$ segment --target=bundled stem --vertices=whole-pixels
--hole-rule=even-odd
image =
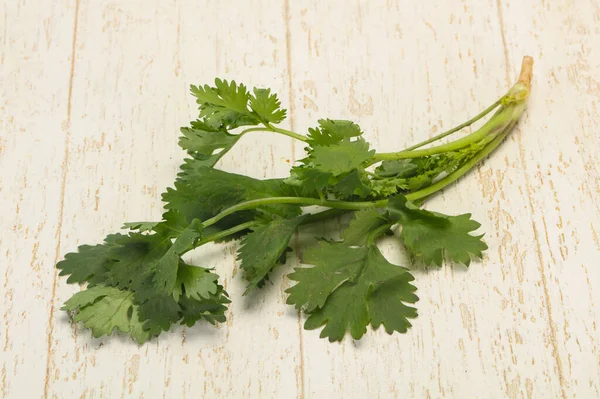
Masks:
[[[502,97],[479,114],[460,125],[436,136],[398,152],[375,154],[372,160],[367,162],[366,167],[385,160],[411,159],[446,153],[464,148],[475,143],[481,143],[486,144],[479,152],[452,173],[423,189],[408,193],[404,196],[410,201],[421,201],[454,182],[469,171],[498,147],[513,128],[524,111],[531,85],[533,58],[526,56],[523,60],[518,80],[512,88]],[[388,200],[368,201],[344,201],[320,199],[305,197],[271,197],[242,202],[222,211],[218,214],[202,223],[204,227],[211,226],[230,214],[243,210],[254,209],[262,206],[276,204],[297,204],[303,206],[321,206],[344,211],[386,207]],[[497,112],[480,128],[467,136],[448,143],[424,149],[417,149],[423,146],[437,141],[474,123],[490,113],[497,108]],[[269,131],[279,133],[298,140],[307,141],[306,137],[297,133],[267,124],[264,128],[252,128],[244,130],[242,134],[254,131]],[[336,217],[341,212],[334,212],[326,217]],[[321,220],[326,219],[324,214],[314,220]],[[232,230],[230,234],[240,231]],[[203,239],[202,244],[209,242]],[[220,239],[223,235],[219,235],[216,239]]]

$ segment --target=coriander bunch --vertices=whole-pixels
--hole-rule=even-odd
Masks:
[[[514,126],[523,112],[529,95],[533,60],[525,56],[517,83],[503,96],[478,115],[455,128],[398,152],[378,153],[370,147],[358,125],[350,121],[323,119],[305,135],[278,127],[287,115],[277,96],[268,89],[254,88],[250,93],[244,85],[217,79],[214,86],[192,86],[191,91],[199,106],[199,118],[182,129],[179,144],[188,154],[172,188],[162,194],[165,211],[161,221],[125,223],[126,232],[108,235],[100,245],[81,245],[77,252],[68,254],[57,265],[61,276],[68,276],[67,283],[83,284],[87,287],[66,301],[63,308],[97,337],[119,331],[142,343],[180,323],[190,326],[201,320],[214,324],[224,321],[229,298],[211,265],[191,265],[182,258],[189,251],[208,243],[241,238],[238,257],[248,283],[246,293],[263,286],[273,268],[285,262],[291,238],[303,226],[350,214],[352,219],[341,233],[341,240],[322,239],[314,246],[302,249],[304,267],[296,268],[288,277],[296,283],[288,291],[287,303],[306,313],[305,329],[322,328],[321,336],[339,342],[348,332],[354,339],[360,339],[370,325],[375,329],[382,325],[388,333],[406,332],[417,312],[414,306],[418,299],[409,268],[389,263],[377,247],[377,241],[395,226],[400,226],[399,240],[415,258],[427,264],[441,266],[444,260],[469,265],[472,259],[481,257],[487,246],[480,235],[472,234],[481,226],[467,214],[451,216],[419,208],[426,198],[457,180],[498,147]],[[306,156],[293,166],[287,179],[260,180],[220,170],[214,167],[244,135],[268,132],[285,135],[305,143]],[[459,139],[439,144],[440,140],[490,115],[489,119],[477,130]],[[329,209],[309,214],[305,208],[316,205]]]

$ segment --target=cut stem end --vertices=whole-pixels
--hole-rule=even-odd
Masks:
[[[533,65],[533,58],[529,56],[525,56],[522,61],[521,70],[517,82],[526,85],[528,90],[531,88],[532,71]]]

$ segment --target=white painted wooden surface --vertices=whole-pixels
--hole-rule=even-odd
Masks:
[[[67,0],[45,1],[5,0],[0,4],[0,393],[1,398],[503,398],[600,398],[600,3],[594,0],[518,1],[499,0],[442,2],[380,1],[255,1]],[[285,304],[284,291],[290,284],[281,271],[271,287],[250,299],[240,298],[244,283],[236,276],[235,243],[210,248],[193,255],[199,263],[217,266],[233,299],[228,322],[216,329],[209,326],[177,329],[142,347],[120,338],[93,340],[87,331],[71,324],[59,307],[77,289],[58,277],[53,264],[79,244],[97,242],[126,221],[161,217],[160,193],[172,182],[183,155],[177,146],[178,129],[196,113],[187,85],[210,82],[217,76],[274,88],[290,111],[288,126],[302,132],[321,116],[357,120],[377,149],[398,149],[468,118],[505,92],[516,77],[521,57],[527,53],[535,58],[532,96],[524,119],[505,144],[473,173],[426,205],[448,213],[471,212],[483,225],[490,248],[484,261],[466,270],[458,267],[416,272],[420,315],[407,335],[368,334],[362,341],[331,344],[300,328],[303,320]],[[258,134],[248,136],[224,161],[221,168],[258,177],[282,177],[303,149],[285,138]],[[387,241],[383,249],[392,260],[404,261],[397,245]]]

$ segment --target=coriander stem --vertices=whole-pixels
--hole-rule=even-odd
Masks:
[[[257,225],[257,221],[250,221],[219,232],[204,238],[200,240],[192,247],[190,247],[184,251],[180,252],[180,256],[194,249],[211,242],[224,238],[228,236],[247,229]]]
[[[365,166],[369,166],[380,161],[387,160],[408,159],[434,155],[463,148],[471,144],[479,141],[487,136],[496,136],[500,134],[504,131],[506,127],[519,117],[523,110],[525,103],[530,91],[532,74],[533,59],[527,55],[523,60],[520,74],[517,83],[496,103],[474,118],[476,120],[481,118],[485,114],[490,112],[500,103],[501,105],[497,112],[479,129],[467,136],[449,143],[420,150],[413,150],[416,148],[434,141],[441,137],[438,136],[399,152],[391,153],[383,153],[375,154],[374,158]],[[452,129],[449,131],[441,134],[442,137],[451,133],[456,130]],[[470,119],[466,124],[472,123]],[[460,124],[458,128],[462,128]]]
[[[301,141],[306,142],[307,138],[303,135],[297,133],[286,129],[276,127],[270,124],[267,125],[270,130],[271,131],[279,133],[293,138]]]
[[[284,129],[275,127],[269,124],[264,127],[259,127],[249,128],[242,131],[239,135],[241,136],[247,134],[245,133],[260,131],[272,132],[282,134],[300,141],[306,142],[307,138],[302,135],[289,130]]]
[[[221,239],[236,233],[247,229],[257,225],[258,223],[255,221],[250,221],[219,232],[204,238],[198,241],[195,247],[198,247],[207,243]]]
[[[267,123],[264,127],[255,127],[246,129],[241,132],[237,135],[237,140],[238,140],[247,133],[252,132],[262,131],[279,133],[293,138],[301,141],[306,142],[307,141],[306,137],[294,132],[288,130],[277,128]],[[233,148],[233,144],[227,148],[224,149],[216,155],[218,155],[217,161],[219,160]]]
[[[407,151],[403,151],[392,153],[383,153],[375,154],[372,163],[374,163],[385,160],[393,160],[415,158],[423,157],[461,149],[483,139],[489,135],[495,135],[504,130],[511,120],[514,112],[514,107],[508,106],[499,108],[499,111],[488,122],[475,132],[463,138],[444,144],[421,150]]]
[[[531,91],[531,81],[533,73],[532,71],[533,65],[533,58],[529,56],[525,56],[522,61],[521,70],[517,82],[525,85],[527,92]]]
[[[516,122],[514,121],[508,125],[504,132],[500,134],[472,158],[454,172],[428,187],[424,189],[411,193],[405,195],[408,200],[411,201],[422,199],[440,190],[458,179],[470,170],[479,162],[493,151],[504,139],[508,134]]]
[[[239,135],[240,136],[242,136],[246,134],[247,133],[251,132],[266,131],[271,131],[267,128],[265,127],[260,126],[262,127],[255,127],[246,129],[242,131]]]
[[[214,224],[229,215],[238,211],[255,208],[266,205],[277,204],[296,204],[304,206],[322,206],[336,209],[357,210],[379,207],[386,207],[387,200],[361,202],[343,201],[333,201],[304,197],[268,197],[264,198],[242,202],[224,210],[212,218],[205,220],[202,224],[205,228]]]
[[[370,233],[367,238],[367,245],[372,245],[374,244],[376,239],[383,234],[392,227],[395,223],[387,223],[377,228]]]
[[[260,224],[258,221],[250,221],[245,223],[244,223],[219,232],[199,240],[194,247],[182,252],[181,255],[191,250],[206,244],[226,237],[247,229],[251,228]],[[308,214],[300,216],[302,219],[299,225],[304,225],[313,223],[333,218],[333,217],[340,216],[348,212],[347,210],[339,209],[331,209],[313,214]]]
[[[410,146],[402,151],[411,151],[433,142],[439,140],[464,128],[476,122],[488,114],[496,108],[501,103],[501,99],[500,99],[480,113],[474,117],[463,123],[447,131],[437,135],[417,144]]]

